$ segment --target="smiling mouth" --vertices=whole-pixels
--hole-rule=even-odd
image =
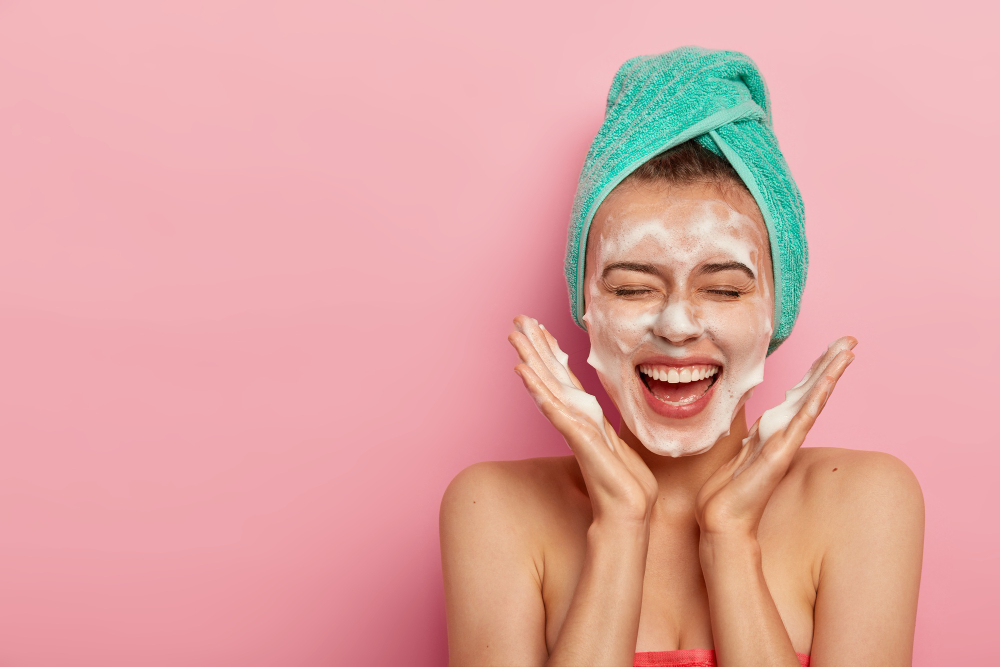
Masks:
[[[635,368],[640,378],[655,399],[670,406],[684,406],[695,402],[704,396],[718,380],[722,370],[719,366],[702,364],[678,367],[655,364],[642,364]]]

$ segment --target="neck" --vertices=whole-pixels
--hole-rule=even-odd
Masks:
[[[657,503],[657,512],[666,511],[670,514],[683,513],[693,513],[696,496],[704,484],[713,473],[738,453],[748,432],[745,413],[745,408],[741,407],[732,421],[729,434],[719,439],[712,448],[702,454],[678,457],[661,456],[648,451],[622,420],[618,436],[637,452],[652,472],[659,486],[659,499]]]

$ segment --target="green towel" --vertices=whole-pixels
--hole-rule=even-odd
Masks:
[[[633,171],[655,155],[691,139],[727,159],[744,181],[760,208],[769,233],[775,289],[775,323],[769,354],[788,337],[798,314],[809,261],[804,226],[804,211],[801,196],[773,134],[769,95],[764,81],[752,59],[741,53],[688,46],[657,55],[634,57],[623,64],[614,78],[608,96],[605,119],[587,155],[574,201],[565,262],[565,270],[573,316],[577,324],[583,328],[583,268],[588,230],[596,210],[610,191]]]

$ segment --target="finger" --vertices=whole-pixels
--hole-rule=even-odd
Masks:
[[[530,368],[533,372],[546,386],[549,391],[556,395],[560,390],[560,382],[552,373],[539,354],[537,349],[526,335],[520,331],[515,331],[508,335],[508,340],[516,350],[522,362]]]
[[[828,348],[827,353],[823,356],[827,366],[833,363],[842,353],[850,351],[857,345],[857,339],[851,336],[844,336],[834,341]]]
[[[841,377],[855,357],[854,353],[849,348],[841,350],[831,362],[785,430],[782,445],[783,449],[797,449],[804,441],[807,434],[814,424]]]
[[[789,391],[793,391],[807,385],[813,385],[822,375],[825,369],[841,351],[852,349],[858,343],[856,338],[849,336],[844,336],[832,342],[824,352],[815,360],[801,380]]]
[[[741,449],[732,460],[733,470],[732,475],[733,479],[751,465],[756,459],[760,449],[759,425],[760,419],[758,418],[743,441]]]
[[[852,350],[843,350],[829,365],[819,386],[811,393],[801,411],[810,415],[815,419],[821,413],[834,389],[849,365],[853,362],[855,356]]]
[[[569,378],[578,389],[584,389],[582,384],[568,366],[568,355],[561,350],[556,339],[543,325],[539,324],[545,336],[547,342],[554,355],[564,368]]]
[[[517,350],[521,359],[531,367],[553,392],[558,394],[560,386],[570,384],[564,368],[556,360],[544,339],[538,321],[524,315],[519,315],[514,320],[515,332],[509,335],[508,339]]]
[[[514,370],[520,377],[542,413],[562,435],[573,452],[583,460],[593,459],[597,450],[603,449],[605,444],[613,451],[613,446],[605,440],[595,427],[587,421],[576,416],[558,399],[538,377],[530,367],[525,364],[519,364]]]
[[[571,376],[567,366],[568,356],[558,348],[558,344],[550,345],[549,340],[555,340],[535,318],[522,317],[515,320],[515,326],[519,326],[521,330],[531,341],[538,352],[540,357],[554,377],[560,382],[567,385],[572,385]]]
[[[538,353],[540,358],[548,368],[550,373],[560,382],[567,384],[572,384],[568,371],[563,361],[554,354],[547,341],[546,334],[535,319],[521,315],[514,319],[515,325],[531,342]],[[560,350],[561,356],[566,357]]]
[[[837,382],[855,356],[850,349],[842,349],[817,377],[811,386],[799,389],[804,395],[798,404],[795,412],[785,427],[775,433],[762,447],[763,455],[776,464],[783,464],[788,467],[797,450],[801,446]]]
[[[552,364],[544,364],[545,370],[538,375],[547,382],[554,381],[557,385],[549,384],[549,387],[572,412],[577,413],[581,412],[597,429],[603,426],[604,440],[611,450],[619,453],[619,447],[626,447],[619,439],[614,428],[603,414],[595,399],[587,393],[582,384],[568,367],[568,356],[562,351],[553,335],[538,321],[520,314],[515,320],[515,324],[541,359],[546,351],[551,355],[550,359]],[[572,401],[572,394],[585,395],[587,399],[594,402],[593,409],[586,409]],[[527,334],[537,334],[541,342],[537,345]]]

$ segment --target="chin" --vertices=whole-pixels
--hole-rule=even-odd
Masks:
[[[699,455],[708,451],[718,442],[718,438],[713,438],[709,441],[693,442],[678,440],[676,431],[659,437],[653,434],[641,435],[635,431],[650,431],[637,424],[635,430],[630,424],[629,427],[646,448],[653,454],[674,458]]]

